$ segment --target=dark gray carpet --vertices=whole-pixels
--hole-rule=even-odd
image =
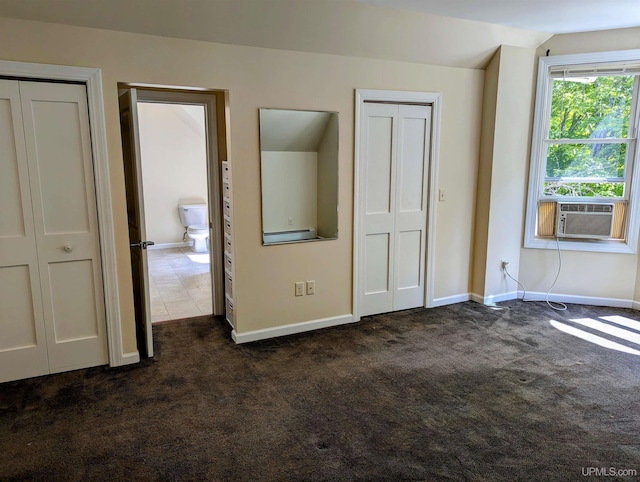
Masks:
[[[229,340],[229,328],[220,319],[204,318],[177,322],[154,327],[156,357],[137,366],[118,369],[94,368],[0,385],[0,480],[75,480],[492,480],[588,480],[589,467],[640,471],[640,356],[600,347],[557,330],[548,323],[551,318],[580,328],[572,319],[616,314],[638,320],[638,311],[570,305],[568,312],[555,312],[542,303],[510,302],[495,309],[470,302],[428,310],[420,309],[366,318],[361,323],[237,347]],[[639,350],[640,346],[608,335],[601,335]],[[605,480],[632,480],[609,475]]]

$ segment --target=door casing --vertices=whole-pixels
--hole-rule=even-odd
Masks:
[[[364,281],[360,276],[360,265],[363,261],[360,249],[360,224],[361,208],[360,204],[364,194],[361,190],[361,163],[365,162],[360,149],[360,133],[363,117],[363,106],[365,102],[384,102],[400,104],[423,104],[432,106],[431,140],[430,149],[430,162],[427,187],[428,203],[427,215],[425,289],[425,307],[432,307],[434,303],[434,296],[433,292],[435,273],[434,267],[435,251],[435,236],[439,147],[439,137],[441,106],[441,93],[355,89],[355,133],[354,194],[353,279],[352,313],[354,321],[359,321],[361,317],[359,302],[360,286]]]

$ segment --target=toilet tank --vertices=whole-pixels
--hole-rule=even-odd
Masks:
[[[178,207],[180,219],[183,226],[186,227],[199,224],[207,224],[207,204],[179,204]]]

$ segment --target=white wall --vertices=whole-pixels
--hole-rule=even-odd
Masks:
[[[268,233],[316,228],[317,224],[317,152],[288,152],[261,151],[261,172],[263,221],[263,232]]]
[[[207,170],[205,124],[205,111],[203,106],[138,102],[141,158],[142,162],[145,221],[147,239],[159,244],[182,242],[185,230],[180,221],[177,207],[180,200],[196,200],[207,201]]]

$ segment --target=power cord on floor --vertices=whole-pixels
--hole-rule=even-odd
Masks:
[[[568,309],[565,303],[559,302],[553,302],[549,300],[549,296],[559,277],[561,271],[562,265],[561,253],[559,244],[559,240],[557,237],[555,238],[556,244],[559,264],[557,273],[555,278],[552,284],[546,293],[546,297],[545,301],[549,307],[557,311],[564,311]],[[523,294],[522,301],[524,302],[537,301],[535,300],[526,299],[526,289],[524,285],[518,280],[511,275],[508,271],[508,263],[504,262],[503,267],[504,272],[509,278],[517,283],[521,288],[522,286]]]

